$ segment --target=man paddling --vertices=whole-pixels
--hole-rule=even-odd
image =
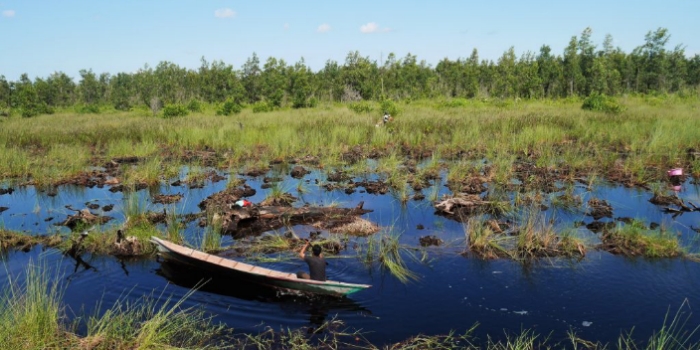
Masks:
[[[326,281],[326,267],[327,263],[323,257],[321,246],[316,244],[312,248],[312,255],[306,256],[306,251],[310,244],[310,243],[307,239],[305,244],[299,253],[299,257],[307,263],[309,267],[310,274],[300,271],[296,274],[298,278],[309,279],[321,281]]]

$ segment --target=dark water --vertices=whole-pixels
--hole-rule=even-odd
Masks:
[[[418,237],[435,234],[449,244],[427,249],[428,262],[420,262],[406,257],[410,268],[421,277],[418,281],[403,284],[375,267],[365,267],[351,248],[331,260],[327,273],[330,279],[374,285],[370,289],[356,293],[347,299],[313,299],[277,295],[270,291],[251,289],[234,281],[212,281],[187,299],[186,306],[201,305],[219,319],[242,333],[261,331],[267,326],[277,329],[313,326],[334,318],[344,321],[350,328],[363,330],[369,340],[379,343],[396,342],[417,334],[443,334],[452,330],[463,331],[479,322],[476,335],[483,340],[488,334],[497,339],[504,337],[505,332],[519,333],[521,329],[530,329],[562,341],[570,329],[587,340],[614,341],[621,333],[634,329],[635,339],[644,340],[661,327],[666,315],[673,316],[680,307],[690,329],[700,323],[700,319],[693,311],[700,303],[700,264],[679,259],[663,260],[629,259],[591,250],[583,260],[546,259],[526,267],[508,260],[485,261],[458,254],[465,249],[463,224],[436,215],[428,199],[401,204],[396,195],[389,194],[381,196],[358,192],[348,195],[341,191],[328,192],[312,183],[317,176],[323,182],[324,174],[313,173],[302,180],[285,178],[282,188],[300,198],[299,204],[355,206],[359,201],[365,201],[365,208],[375,210],[364,217],[401,234],[401,243],[418,247]],[[100,301],[104,309],[119,299],[134,300],[146,294],[180,299],[198,279],[197,273],[185,273],[151,259],[121,262],[112,257],[83,257],[94,269],[75,268],[75,262],[54,250],[37,247],[28,253],[8,252],[1,255],[5,267],[0,270],[0,283],[5,284],[9,276],[19,276],[30,261],[44,263],[60,271],[56,274],[66,285],[65,301],[71,313],[78,315],[94,310]],[[88,189],[63,186],[54,198],[30,188],[16,188],[14,193],[0,196],[0,205],[11,208],[0,214],[0,222],[5,228],[35,233],[68,232],[52,224],[72,213],[65,206],[83,208],[87,202],[115,206],[106,214],[116,218],[107,225],[121,224],[127,195],[97,188]],[[687,213],[674,218],[649,202],[650,193],[622,187],[601,185],[592,193],[577,189],[586,202],[591,196],[607,200],[613,205],[615,217],[629,217],[660,224],[680,234],[681,242],[691,251],[697,251],[698,234],[689,228],[700,226],[700,213]],[[162,206],[148,202],[149,195],[156,193],[184,193],[183,202],[167,207],[180,213],[198,212],[197,204],[209,195],[224,189],[227,184],[223,181],[197,189],[164,186],[154,191],[143,190],[133,193],[147,210],[160,211]],[[582,211],[569,212],[551,209],[542,213],[561,227],[570,227],[573,221],[592,222]],[[303,262],[291,260],[261,265],[292,272],[305,268]],[[700,189],[685,182],[680,197],[700,204]],[[268,195],[255,178],[246,182],[259,191],[252,199],[256,203]],[[202,229],[190,224],[184,234],[194,243]],[[595,244],[597,236],[581,227],[580,234]],[[423,192],[429,197],[431,191],[448,193],[442,183]],[[294,231],[303,237],[311,228],[295,226]],[[303,194],[296,193],[300,183],[305,190]],[[224,238],[224,244],[231,244],[231,238]]]

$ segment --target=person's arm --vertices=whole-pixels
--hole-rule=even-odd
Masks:
[[[305,244],[299,253],[299,257],[303,260],[305,259],[305,254],[306,250],[310,244],[311,243],[307,240]]]

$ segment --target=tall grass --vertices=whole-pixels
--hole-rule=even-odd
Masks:
[[[235,118],[223,118],[207,113],[198,113],[182,118],[168,119],[145,117],[139,112],[104,113],[99,116],[64,112],[32,118],[10,118],[4,122],[0,137],[0,163],[0,174],[17,178],[34,178],[49,182],[68,177],[96,160],[124,156],[137,156],[145,159],[138,167],[157,169],[164,163],[175,161],[186,150],[210,150],[226,154],[225,162],[235,166],[250,158],[267,165],[271,159],[285,159],[303,155],[312,155],[324,159],[324,163],[336,165],[343,151],[356,146],[390,155],[377,170],[388,173],[402,163],[407,152],[427,149],[445,158],[457,154],[466,154],[472,160],[488,159],[495,182],[506,183],[512,178],[512,163],[519,157],[531,157],[537,166],[546,167],[566,165],[582,171],[606,174],[623,153],[625,157],[621,171],[638,183],[662,179],[666,168],[679,165],[691,167],[686,155],[687,148],[700,149],[700,141],[693,131],[700,128],[694,103],[655,104],[638,97],[625,98],[626,112],[613,116],[580,110],[580,101],[532,101],[503,106],[495,103],[469,103],[441,109],[439,101],[421,101],[401,107],[402,113],[389,128],[374,128],[375,118],[353,113],[341,105],[299,110],[281,110],[253,115],[248,108]],[[126,169],[131,181],[157,182],[152,170],[137,172]]]
[[[8,283],[4,286],[0,300],[0,349],[30,349],[63,348],[69,345],[65,335],[69,329],[66,322],[64,309],[61,304],[64,289],[59,283],[60,279],[51,278],[50,271],[47,266],[37,265],[30,261],[23,278],[10,276]]]
[[[3,288],[0,298],[0,349],[170,349],[179,348],[216,349],[226,347],[220,341],[226,334],[224,326],[213,323],[200,309],[184,308],[183,303],[195,290],[191,291],[176,302],[169,298],[159,303],[155,298],[143,298],[134,302],[119,300],[102,315],[96,314],[85,318],[87,333],[84,337],[76,333],[81,319],[70,321],[61,300],[65,290],[60,279],[53,275],[59,271],[53,271],[44,264],[29,263],[22,277],[12,277]]]
[[[396,234],[391,229],[384,232],[367,238],[365,246],[358,249],[358,254],[362,262],[368,266],[378,265],[381,271],[389,273],[403,283],[417,280],[420,277],[414,272],[409,269],[404,259],[404,254],[412,259],[416,259],[414,252],[410,249],[401,245],[399,242],[400,235]]]

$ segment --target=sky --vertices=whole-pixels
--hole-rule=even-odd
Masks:
[[[270,56],[292,65],[302,60],[314,71],[321,70],[329,59],[343,65],[349,52],[358,51],[360,55],[382,64],[391,52],[399,59],[410,53],[433,67],[441,60],[467,58],[475,47],[481,59],[496,60],[512,46],[518,57],[529,51],[537,53],[542,45],[549,45],[555,54],[561,55],[572,37],[580,35],[587,26],[593,30],[592,41],[600,48],[607,33],[612,35],[614,45],[629,53],[636,47],[643,45],[646,33],[667,27],[671,36],[667,49],[682,44],[688,56],[700,53],[700,0],[493,0],[489,1],[455,0],[444,1],[390,0],[317,1],[313,0],[109,0],[0,0],[0,74],[11,80],[18,80],[21,74],[27,73],[30,79],[45,78],[55,72],[63,72],[78,81],[80,69],[91,69],[96,73],[135,72],[147,65],[154,68],[159,62],[167,61],[189,69],[200,68],[202,56],[208,61],[220,60],[238,69],[255,53],[263,64]]]

